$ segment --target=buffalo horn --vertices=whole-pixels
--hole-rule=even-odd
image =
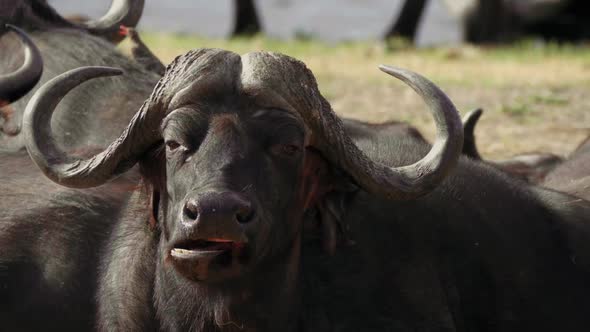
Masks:
[[[0,75],[0,104],[8,104],[17,100],[31,90],[38,83],[43,71],[43,63],[41,55],[38,49],[24,31],[14,26],[7,24],[6,27],[16,33],[22,41],[24,48],[24,61],[20,68],[10,74]]]
[[[144,0],[112,0],[111,6],[105,15],[96,20],[93,20],[83,23],[76,24],[94,34],[103,35],[117,34],[121,25],[129,27],[133,27],[136,26],[140,19],[144,8]]]
[[[23,119],[23,129],[26,147],[32,159],[48,178],[59,184],[74,188],[86,188],[98,186],[130,169],[136,162],[139,155],[157,141],[159,137],[152,129],[155,125],[150,122],[150,115],[148,111],[149,99],[142,106],[120,137],[112,143],[102,152],[88,159],[82,160],[72,158],[57,145],[51,134],[50,120],[57,105],[64,96],[71,90],[84,82],[94,78],[119,75],[123,73],[120,69],[105,67],[83,67],[69,71],[54,78],[37,90],[26,107]],[[153,123],[159,123],[160,119],[156,119]]]
[[[384,72],[399,79],[414,89],[423,99],[434,117],[437,130],[436,139],[429,153],[420,160],[413,164],[399,167],[392,167],[374,162],[358,149],[344,133],[333,121],[320,127],[327,144],[323,148],[330,159],[341,167],[354,178],[358,185],[369,192],[392,199],[399,200],[413,199],[423,195],[433,190],[455,166],[461,154],[463,142],[463,129],[460,117],[455,107],[446,95],[432,82],[420,75],[408,70],[382,65],[378,67]]]
[[[463,154],[468,157],[475,160],[482,160],[481,156],[478,151],[476,143],[474,131],[477,123],[483,112],[482,108],[468,112],[463,119],[464,133],[464,139]]]
[[[462,151],[463,139],[463,128],[458,112],[450,100],[436,85],[425,78],[410,71],[384,66],[380,66],[381,70],[401,80],[410,86],[424,99],[435,119],[437,130],[436,139],[429,153],[416,163],[407,166],[393,167],[374,162],[358,149],[342,129],[340,121],[323,121],[309,124],[318,130],[317,134],[321,141],[316,143],[332,162],[346,171],[363,188],[372,193],[394,199],[412,199],[432,191],[455,166]],[[150,111],[150,99],[144,103],[141,110],[136,114],[123,134],[105,150],[89,159],[82,160],[72,159],[56,146],[50,135],[50,121],[53,110],[61,98],[70,90],[82,82],[95,77],[115,75],[121,73],[115,68],[87,67],[74,70],[57,77],[39,89],[26,108],[23,126],[27,148],[32,158],[47,176],[54,181],[65,186],[81,188],[97,186],[132,167],[143,152],[160,139],[154,128],[158,126],[162,116]],[[333,113],[328,109],[325,114],[333,118]]]

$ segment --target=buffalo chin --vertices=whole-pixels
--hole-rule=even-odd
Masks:
[[[217,282],[238,277],[243,273],[248,255],[248,247],[243,243],[228,241],[214,241],[199,240],[177,243],[169,252],[169,259],[176,271],[184,277],[195,282]]]

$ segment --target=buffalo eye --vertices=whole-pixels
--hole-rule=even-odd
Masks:
[[[300,149],[299,147],[295,145],[288,144],[286,145],[282,145],[281,150],[282,153],[286,155],[290,156],[294,155],[300,151]]]
[[[172,140],[170,140],[165,142],[166,146],[167,147],[169,151],[174,151],[181,146],[179,142]]]
[[[271,150],[273,154],[280,156],[289,157],[294,157],[299,154],[300,150],[301,152],[301,147],[295,144],[277,144],[273,146],[272,146]]]
[[[187,146],[178,142],[174,140],[165,140],[164,144],[165,142],[167,152],[166,154],[168,159],[176,160],[180,157],[181,162],[179,165],[183,164],[191,158],[189,154],[189,150]]]

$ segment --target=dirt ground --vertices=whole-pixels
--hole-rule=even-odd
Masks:
[[[506,47],[486,48],[467,46],[452,49],[418,50],[402,45],[379,43],[328,45],[310,41],[278,42],[259,37],[226,41],[201,39],[189,36],[175,36],[145,33],[144,40],[166,64],[177,55],[196,47],[218,47],[242,53],[260,50],[276,51],[290,55],[304,61],[316,75],[321,90],[338,114],[371,122],[394,120],[408,121],[432,140],[434,136],[434,124],[420,98],[410,89],[377,69],[378,64],[394,65],[417,71],[437,83],[450,97],[462,114],[477,107],[486,110],[476,129],[479,149],[486,158],[499,159],[526,152],[552,152],[566,157],[590,132],[590,47],[582,46],[542,44],[527,42]]]

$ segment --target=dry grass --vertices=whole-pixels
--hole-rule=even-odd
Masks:
[[[259,50],[266,50],[284,53],[304,61],[316,75],[322,92],[331,102],[335,110],[341,115],[375,122],[395,119],[409,121],[432,139],[434,132],[434,126],[420,99],[407,87],[377,70],[377,65],[383,63],[412,69],[430,78],[446,91],[462,113],[477,107],[483,107],[486,112],[477,128],[479,149],[489,158],[500,158],[523,152],[543,151],[566,155],[590,132],[590,47],[574,46],[543,45],[527,42],[501,48],[480,48],[467,46],[455,49],[415,50],[396,41],[390,43],[362,43],[331,45],[307,40],[290,42],[280,42],[261,37],[228,40],[211,40],[188,36],[179,36],[145,33],[144,40],[165,63],[189,49],[201,47],[218,47],[241,53]]]

